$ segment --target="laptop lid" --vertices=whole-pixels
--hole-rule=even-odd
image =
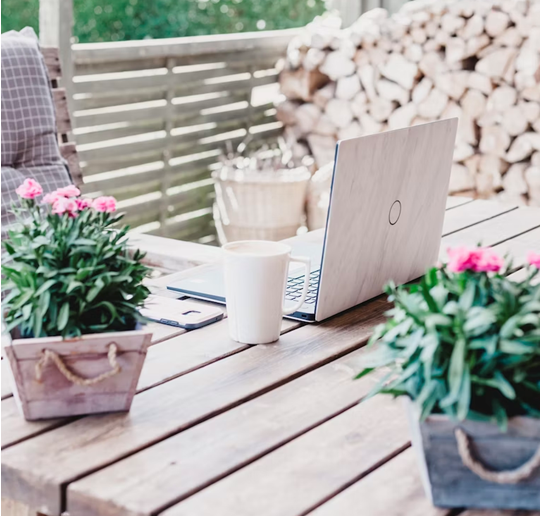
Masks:
[[[391,279],[400,285],[423,275],[428,267],[437,262],[458,119],[454,118],[338,142],[335,163],[316,310],[316,320],[320,321],[381,294],[384,283]]]

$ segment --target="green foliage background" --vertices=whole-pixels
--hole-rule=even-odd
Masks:
[[[325,0],[73,0],[75,17],[74,35],[78,43],[173,37],[292,28],[307,24],[317,15],[325,11]],[[11,30],[19,30],[28,25],[38,30],[38,12],[39,0],[1,0],[2,8],[1,22],[2,33]]]

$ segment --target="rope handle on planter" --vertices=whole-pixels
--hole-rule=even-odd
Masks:
[[[458,447],[458,451],[464,465],[479,477],[484,480],[500,484],[515,484],[530,477],[536,468],[540,467],[540,445],[529,460],[517,468],[512,470],[500,471],[493,471],[488,469],[472,456],[470,447],[471,441],[469,437],[461,428],[456,428],[455,433]]]
[[[35,374],[37,381],[41,381],[44,368],[50,360],[53,362],[66,379],[77,385],[84,386],[88,386],[96,384],[106,379],[119,373],[121,369],[116,360],[117,352],[117,346],[114,342],[109,345],[107,354],[111,370],[101,374],[93,378],[84,378],[71,371],[66,365],[58,353],[52,350],[44,349],[41,359],[35,365]]]

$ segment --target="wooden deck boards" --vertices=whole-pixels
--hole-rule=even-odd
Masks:
[[[252,347],[239,345],[228,338],[226,320],[196,331],[179,334],[160,327],[148,354],[131,412],[48,422],[27,423],[16,414],[12,396],[2,401],[3,494],[45,514],[55,515],[66,510],[73,516],[100,515],[230,515],[323,516],[355,514],[395,516],[401,515],[450,516],[450,512],[432,508],[422,492],[412,451],[407,449],[409,439],[401,404],[383,396],[358,404],[375,379],[351,380],[366,341],[388,305],[382,297],[316,325],[301,326],[291,321],[284,322],[282,339],[276,344]],[[519,279],[527,250],[540,251],[540,210],[497,205],[489,201],[449,200],[440,257],[444,257],[448,246],[483,242],[515,257],[514,276]],[[493,512],[481,512],[481,516],[500,516]],[[461,516],[480,516],[472,510]]]

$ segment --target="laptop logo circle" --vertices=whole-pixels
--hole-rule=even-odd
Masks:
[[[395,225],[398,221],[400,217],[401,213],[401,202],[397,199],[392,205],[389,212],[389,222],[391,225]]]

